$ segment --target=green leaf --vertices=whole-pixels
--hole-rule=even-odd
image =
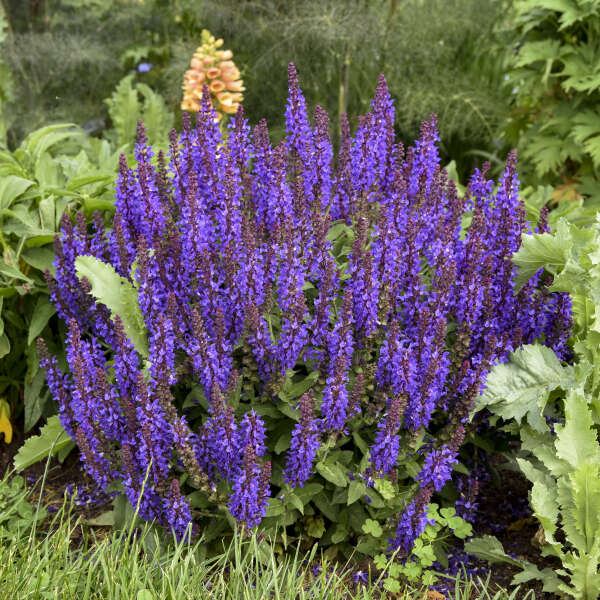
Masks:
[[[335,544],[341,543],[347,539],[350,533],[348,527],[344,524],[336,524],[333,533],[331,537],[331,541]]]
[[[318,516],[319,517],[309,519],[307,531],[308,535],[314,538],[321,538],[325,532],[325,526],[324,521],[322,517]]]
[[[30,383],[28,375],[25,379],[24,386],[24,431],[27,432],[36,424],[42,415],[43,409],[43,399],[40,394],[45,381],[45,375],[43,369],[38,369]]]
[[[8,278],[11,279],[18,279],[24,281],[28,283],[34,283],[31,279],[25,275],[18,269],[8,264],[4,260],[0,260],[0,272]]]
[[[270,498],[268,505],[266,509],[265,517],[272,517],[279,516],[285,513],[285,508],[283,503],[279,499],[275,498]]]
[[[600,448],[590,411],[584,394],[576,389],[568,393],[565,402],[565,409],[566,417],[564,426],[556,425],[555,429],[557,437],[555,444],[557,456],[566,461],[575,469],[584,462],[600,462]]]
[[[544,583],[543,592],[550,593],[557,593],[559,590],[560,579],[553,569],[547,567],[540,571],[538,567],[532,564],[528,564],[524,566],[523,570],[515,575],[511,583],[516,586],[534,579],[540,580]]]
[[[383,530],[378,522],[372,519],[366,519],[365,523],[362,526],[362,530],[364,533],[372,535],[374,537],[379,538],[383,534]]]
[[[568,230],[562,226],[555,234],[546,233],[540,234],[523,235],[521,248],[512,256],[513,263],[519,267],[515,284],[515,291],[520,290],[540,268],[548,268],[554,273],[567,263],[573,243]]]
[[[396,495],[396,491],[393,485],[389,480],[382,478],[376,478],[374,485],[376,491],[382,496],[384,500],[389,500],[393,499]]]
[[[343,468],[338,463],[320,462],[316,466],[316,470],[327,480],[339,487],[346,487],[348,484],[348,478]]]
[[[110,98],[106,99],[110,116],[118,136],[118,144],[133,144],[136,137],[137,122],[141,115],[141,107],[138,97],[138,93],[132,86],[133,74],[125,77],[120,81]]]
[[[122,320],[125,331],[139,353],[144,357],[148,358],[148,346],[146,329],[138,302],[137,291],[129,281],[119,275],[111,265],[107,264],[92,256],[78,256],[75,262],[76,271],[79,278],[86,277],[92,286],[91,294],[110,309],[113,316],[119,315]]]
[[[56,311],[55,307],[53,305],[45,295],[40,295],[34,309],[29,328],[27,345],[32,343],[45,328],[49,320]]]
[[[495,365],[488,376],[484,393],[477,399],[476,408],[477,412],[485,407],[506,420],[513,419],[520,423],[525,416],[533,429],[540,432],[549,430],[543,415],[549,393],[558,387],[567,390],[578,386],[573,367],[562,365],[552,350],[539,344],[524,346],[511,354],[510,362]]]
[[[304,514],[304,505],[302,501],[295,493],[292,492],[286,495],[286,503],[290,504],[295,508],[300,511],[301,514]]]
[[[48,248],[42,248],[37,247],[24,250],[21,256],[26,263],[43,273],[48,270],[53,274],[55,273],[55,269],[53,265],[54,253]]]
[[[0,358],[2,358],[8,354],[9,354],[11,347],[10,342],[6,334],[4,332],[0,337]]]
[[[10,207],[15,199],[22,195],[26,190],[35,185],[36,182],[12,175],[6,177],[0,178],[0,209],[5,209]]]
[[[308,483],[303,486],[294,490],[295,495],[301,500],[304,505],[308,504],[309,501],[323,490],[323,485],[316,483]]]
[[[465,551],[489,562],[492,564],[499,563],[506,563],[521,567],[525,563],[523,561],[511,558],[506,554],[500,541],[495,536],[486,535],[481,537],[470,540],[464,544]]]
[[[109,510],[111,511],[106,511],[98,516],[93,518],[84,519],[84,523],[89,526],[97,526],[110,527],[114,526],[115,522],[115,515],[113,510]]]
[[[50,455],[55,455],[62,448],[71,442],[70,438],[66,433],[63,428],[57,415],[49,418],[47,423],[41,430],[40,435],[29,437],[17,453],[14,459],[14,466],[17,471],[21,471],[30,466],[44,459]]]
[[[349,486],[348,493],[347,505],[350,505],[364,496],[367,492],[366,484],[362,481],[356,479],[351,481]]]

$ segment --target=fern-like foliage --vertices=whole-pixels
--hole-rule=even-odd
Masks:
[[[530,502],[535,516],[543,529],[545,543],[541,553],[559,558],[563,568],[554,572],[550,570],[541,571],[528,565],[515,579],[515,584],[535,577],[544,581],[544,589],[580,600],[596,600],[600,595],[600,245],[600,216],[591,228],[580,228],[564,220],[559,220],[556,232],[526,236],[521,248],[514,258],[522,281],[531,273],[543,269],[554,278],[551,290],[567,292],[571,295],[574,325],[572,342],[574,355],[572,364],[562,364],[550,349],[536,345],[526,346],[514,353],[508,363],[495,366],[488,378],[486,390],[480,399],[479,408],[489,408],[498,423],[500,418],[519,427],[522,443],[521,455],[517,459],[520,469],[531,482]],[[470,551],[481,553],[483,545],[482,541],[469,546]],[[493,552],[494,560],[505,560],[500,547]]]
[[[508,87],[512,92],[513,108],[506,132],[509,143],[518,146],[529,170],[526,176],[532,182],[567,185],[584,197],[596,195],[600,189],[600,45],[600,0],[517,0],[511,3],[511,10],[505,23],[507,55],[506,62]],[[553,200],[559,200],[565,195],[558,193]]]

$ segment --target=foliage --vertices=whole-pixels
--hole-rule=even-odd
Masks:
[[[511,4],[504,27],[506,34],[503,40],[504,47],[508,49],[506,61],[508,85],[512,89],[514,106],[507,130],[509,144],[518,144],[521,154],[534,169],[534,174],[528,181],[554,185],[553,203],[574,201],[578,194],[595,200],[599,192],[598,182],[600,162],[600,115],[597,110],[600,99],[600,73],[597,68],[600,58],[597,40],[600,33],[600,2],[596,0],[517,0]]]
[[[23,477],[19,476],[10,477],[8,471],[0,481],[0,546],[15,540],[24,535],[29,533],[33,525],[47,516],[47,511],[43,508],[36,510],[27,500],[28,494]]]
[[[124,597],[140,600],[260,600],[273,597],[283,600],[378,600],[382,597],[381,578],[371,574],[364,584],[354,584],[356,572],[351,565],[333,563],[313,548],[307,552],[278,557],[273,539],[254,536],[246,540],[238,536],[231,540],[224,540],[217,555],[208,559],[202,540],[192,543],[187,540],[165,544],[156,530],[146,524],[130,537],[127,532],[103,529],[101,533],[85,519],[76,518],[69,503],[64,503],[55,514],[46,531],[36,538],[23,531],[7,543],[0,542],[0,577],[6,597],[16,600],[63,597],[69,600],[113,600]],[[511,593],[491,585],[489,581],[475,581],[471,578],[460,576],[455,580],[455,590],[447,596],[449,600],[531,600],[531,594],[523,597],[518,589]],[[427,591],[418,588],[406,587],[395,597],[402,600],[421,598]]]
[[[65,433],[60,423],[58,416],[55,415],[48,418],[47,423],[42,427],[39,435],[28,437],[23,445],[17,453],[14,459],[14,466],[17,471],[22,471],[33,464],[41,461],[50,456],[58,455],[58,459],[62,462],[64,458],[73,448],[74,444],[71,440]]]
[[[156,144],[166,139],[173,126],[174,117],[167,107],[162,97],[156,93],[147,85],[139,82],[133,85],[133,75],[128,75],[121,80],[110,97],[105,99],[114,130],[107,133],[106,137],[113,139],[117,147],[131,149],[135,141],[137,123],[140,119],[144,120],[148,137],[151,143]]]
[[[55,349],[58,342],[55,310],[49,300],[44,275],[46,270],[52,271],[54,255],[51,246],[63,213],[83,210],[89,217],[94,211],[111,209],[113,205],[110,188],[118,159],[107,142],[90,138],[81,130],[69,124],[57,124],[32,132],[14,152],[0,150],[0,242],[2,249],[0,268],[0,392],[10,404],[13,421],[24,413],[25,432],[30,430],[51,407],[34,341],[42,333]]]
[[[66,433],[77,441],[86,468],[102,488],[123,492],[133,507],[141,497],[140,515],[183,535],[189,525],[205,526],[207,543],[220,538],[235,522],[249,530],[261,522],[266,531],[280,530],[283,546],[303,536],[343,554],[379,552],[380,536],[392,537],[392,546],[406,556],[427,525],[426,505],[451,477],[466,432],[463,423],[493,361],[522,343],[540,339],[559,350],[564,343],[563,318],[554,305],[563,301],[535,278],[513,299],[514,272],[507,259],[518,246],[525,225],[512,156],[495,193],[484,172],[476,171],[466,196],[460,198],[440,167],[435,121],[424,124],[420,140],[405,152],[394,140],[394,107],[382,76],[371,108],[353,137],[346,124],[336,171],[325,112],[317,106],[312,127],[293,66],[289,65],[290,95],[286,111],[288,137],[273,149],[264,122],[251,134],[240,110],[224,142],[207,95],[195,130],[187,122],[179,138],[171,136],[168,168],[162,152],[155,158],[140,127],[134,171],[122,160],[117,185],[117,209],[112,230],[64,217],[51,296],[61,318],[69,325],[66,374],[41,344],[42,359]]]
[[[7,125],[5,111],[5,105],[7,101],[12,99],[13,87],[13,81],[12,76],[4,60],[0,58],[0,147],[6,146],[6,133]],[[6,31],[8,24],[3,6],[0,4],[0,48],[4,54],[4,46],[6,42],[7,35]]]
[[[437,561],[444,566],[448,565],[445,540],[453,536],[462,539],[472,535],[472,526],[456,514],[454,508],[450,507],[439,509],[438,504],[432,503],[427,508],[428,523],[424,531],[415,541],[411,553],[403,564],[392,562],[383,554],[375,555],[375,565],[386,574],[383,584],[385,590],[396,594],[405,586],[404,581],[421,583],[426,586],[431,586],[440,580],[431,567]],[[381,528],[376,538],[381,536]]]
[[[563,364],[551,350],[536,345],[526,346],[512,355],[509,363],[494,367],[488,378],[488,387],[480,399],[480,407],[485,407],[506,421],[513,431],[518,424],[522,442],[522,452],[517,461],[521,470],[532,483],[530,503],[544,533],[543,554],[558,557],[564,567],[554,573],[547,570],[542,572],[530,565],[514,580],[543,579],[546,589],[579,599],[592,600],[600,595],[600,470],[600,441],[598,435],[600,424],[600,326],[600,220],[591,229],[583,229],[560,219],[555,234],[545,233],[525,237],[521,248],[514,258],[523,282],[534,271],[542,269],[554,279],[549,290],[568,291],[572,299],[574,327],[572,340],[573,358],[570,364]],[[566,583],[557,576],[564,576],[570,583]]]
[[[332,116],[339,136],[339,112],[356,115],[366,111],[379,73],[385,71],[400,106],[397,125],[401,139],[408,143],[417,136],[420,124],[430,113],[438,113],[445,156],[457,159],[462,177],[468,175],[475,158],[465,153],[477,148],[496,153],[496,131],[506,115],[501,69],[494,53],[481,50],[489,46],[491,28],[502,7],[500,0],[372,0],[352,0],[348,6],[338,0],[306,0],[302,2],[217,0],[106,0],[32,3],[6,0],[14,33],[7,51],[7,62],[15,74],[19,104],[12,103],[13,125],[8,135],[13,145],[34,128],[52,121],[72,120],[97,133],[108,126],[106,108],[102,103],[124,76],[137,70],[137,79],[161,94],[172,111],[182,103],[181,80],[205,28],[222,37],[233,51],[247,88],[244,102],[247,115],[253,123],[265,116],[276,140],[283,138],[285,126],[281,109],[285,102],[285,66],[292,59],[301,71],[309,102],[322,104]]]

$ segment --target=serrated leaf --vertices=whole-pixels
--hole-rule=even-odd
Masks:
[[[394,498],[396,494],[396,491],[393,485],[389,480],[382,478],[376,478],[375,481],[374,486],[378,493],[382,496],[384,500],[390,500]]]
[[[55,455],[64,447],[72,441],[63,429],[58,416],[54,415],[48,419],[47,424],[40,430],[40,435],[29,437],[17,453],[14,459],[14,466],[17,471],[21,471],[30,466],[48,457],[50,454]]]
[[[540,432],[547,431],[548,427],[543,416],[543,412],[550,392],[558,388],[568,390],[578,385],[572,366],[562,366],[552,349],[538,344],[521,347],[510,355],[510,362],[495,365],[488,376],[485,390],[478,400],[476,410],[488,407],[496,414],[507,420],[514,419],[520,423],[525,416],[533,429]]]
[[[572,390],[567,395],[565,402],[565,409],[566,417],[564,426],[556,425],[555,429],[557,438],[555,443],[556,453],[558,457],[566,461],[575,469],[584,462],[600,462],[600,449],[590,410],[585,397],[583,393],[577,390]]]
[[[139,353],[144,357],[148,358],[148,348],[147,333],[139,305],[137,291],[129,281],[119,275],[111,265],[107,264],[92,256],[78,256],[75,262],[77,275],[80,279],[84,276],[88,279],[92,287],[91,294],[110,309],[112,316],[119,315],[122,320],[125,331]]]
[[[573,243],[569,231],[560,227],[556,234],[549,233],[524,235],[520,249],[513,256],[512,261],[518,268],[517,277],[515,281],[515,291],[519,291],[541,268],[549,268],[554,273],[568,261]]]
[[[110,116],[118,135],[118,144],[133,144],[136,138],[137,122],[140,118],[141,114],[141,108],[138,96],[138,92],[132,87],[133,75],[128,75],[120,81],[110,98],[106,99]]]

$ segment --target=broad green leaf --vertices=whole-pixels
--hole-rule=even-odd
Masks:
[[[173,114],[168,108],[162,96],[153,91],[150,87],[142,83],[138,83],[136,88],[142,95],[144,99],[143,118],[144,125],[147,130],[147,134],[150,144],[157,144],[164,143],[164,140],[168,139],[168,135],[173,126],[174,118]]]
[[[487,535],[470,540],[464,544],[465,551],[478,557],[488,561],[492,564],[499,563],[507,563],[516,566],[522,566],[525,561],[511,558],[505,552],[501,542],[494,536]]]
[[[559,585],[559,590],[576,599],[587,600],[597,600],[600,596],[600,575],[598,572],[598,563],[600,555],[600,544],[597,544],[592,554],[569,552],[563,559],[563,566],[570,571],[569,578],[571,586],[561,581]]]
[[[555,234],[548,233],[524,235],[520,249],[512,256],[513,263],[517,265],[518,269],[514,290],[519,291],[541,268],[549,269],[553,274],[568,261],[573,243],[568,230],[563,227]]]
[[[306,505],[312,498],[318,494],[323,490],[323,486],[318,483],[306,483],[305,485],[294,490],[295,495]]]
[[[331,537],[331,541],[335,544],[341,543],[347,539],[350,533],[348,527],[344,524],[336,524],[333,533]]]
[[[310,518],[308,525],[307,530],[308,535],[315,538],[321,538],[325,532],[325,528],[324,521],[322,517],[319,516],[317,517]]]
[[[71,438],[66,434],[60,422],[59,417],[55,415],[49,418],[47,423],[41,430],[40,435],[27,438],[22,446],[17,453],[14,459],[14,466],[17,471],[21,471],[30,466],[48,457],[50,454],[55,455],[62,448],[71,442]]]
[[[53,265],[54,257],[54,253],[48,248],[42,248],[36,247],[24,250],[21,256],[26,263],[44,273],[47,269],[53,274],[55,273],[55,269]]]
[[[366,485],[363,481],[355,479],[356,480],[351,481],[349,485],[348,491],[347,506],[352,504],[361,498],[367,493],[367,489]]]
[[[31,279],[25,275],[18,269],[8,264],[4,260],[0,260],[0,272],[8,278],[11,279],[18,279],[24,281],[28,283],[33,283]]]
[[[27,345],[32,343],[45,328],[49,320],[56,311],[54,306],[45,295],[40,295],[34,309],[29,328]]]
[[[16,198],[17,198],[36,183],[33,181],[12,175],[6,177],[0,178],[0,209],[5,209],[10,207]]]
[[[279,499],[275,498],[270,498],[268,505],[266,509],[265,517],[272,517],[281,515],[285,513],[285,508],[283,503]]]
[[[139,353],[144,357],[148,357],[148,346],[146,330],[138,302],[137,291],[129,281],[119,275],[111,265],[107,264],[92,256],[78,256],[75,262],[76,271],[79,278],[86,277],[92,286],[91,293],[100,302],[106,305],[114,316],[119,315],[122,320],[125,331]]]
[[[302,501],[295,493],[292,492],[286,495],[286,503],[290,504],[295,508],[300,511],[301,514],[304,514],[304,505]]]
[[[327,480],[339,487],[346,487],[348,484],[348,478],[342,467],[338,463],[320,462],[316,466],[316,470]]]
[[[510,362],[495,365],[488,376],[486,383],[486,389],[476,402],[476,411],[488,406],[493,412],[506,420],[516,419],[519,424],[525,416],[533,429],[540,432],[548,431],[543,412],[550,392],[558,387],[567,390],[578,385],[574,375],[574,369],[570,366],[563,366],[550,348],[538,344],[524,346],[511,354]]]

